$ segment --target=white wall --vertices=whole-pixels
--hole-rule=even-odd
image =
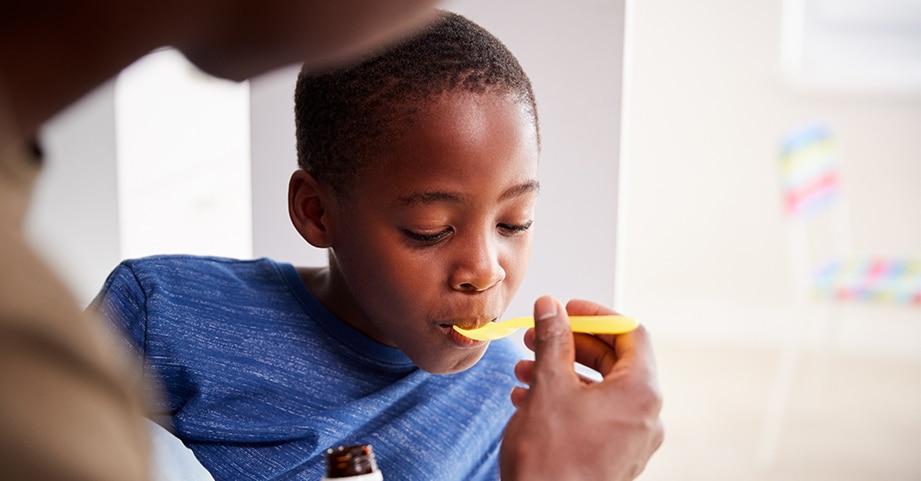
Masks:
[[[251,80],[251,96],[250,109],[252,118],[251,129],[253,220],[253,250],[256,257],[267,257],[300,265],[326,265],[326,251],[315,248],[302,239],[292,225],[288,215],[287,204],[288,181],[292,172],[297,168],[293,97],[299,66],[290,66]]]
[[[27,231],[34,244],[72,289],[79,303],[88,303],[96,293],[110,271],[119,260],[118,194],[116,164],[114,81],[100,87],[44,125],[40,137],[45,154],[45,166],[37,184],[27,221]]]
[[[621,77],[624,7],[623,1],[587,0],[572,2],[514,0],[499,2],[456,0],[445,3],[443,7],[465,15],[484,26],[502,40],[518,58],[531,79],[537,96],[543,140],[541,167],[542,191],[536,220],[534,249],[528,276],[507,314],[524,315],[531,314],[533,302],[540,295],[551,294],[564,299],[582,297],[609,304],[613,303],[618,155],[619,151]],[[288,220],[286,206],[287,178],[296,166],[293,120],[293,88],[297,69],[286,69],[252,81],[254,233],[255,254],[305,264],[324,264],[326,258],[299,238]]]
[[[116,81],[115,108],[121,257],[130,258],[158,254],[177,253],[248,258],[252,255],[251,237],[250,154],[249,132],[250,120],[248,83],[223,80],[201,72],[175,49],[161,49],[136,61],[119,75]]]

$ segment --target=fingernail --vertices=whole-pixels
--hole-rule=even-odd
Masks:
[[[535,306],[535,311],[538,313],[535,320],[540,321],[544,320],[557,316],[557,302],[551,297],[542,297],[537,300]]]

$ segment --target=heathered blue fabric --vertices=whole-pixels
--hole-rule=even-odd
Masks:
[[[418,369],[400,350],[379,344],[336,318],[304,287],[294,267],[266,259],[247,261],[195,256],[159,256],[122,262],[112,273],[93,305],[125,332],[127,340],[145,357],[147,374],[163,384],[162,412],[172,417],[173,429],[218,480],[319,480],[323,473],[323,450],[340,444],[371,444],[387,480],[498,480],[498,451],[503,429],[513,410],[507,395],[515,383],[512,369],[521,352],[509,341],[493,342],[480,362],[466,372],[437,376]]]

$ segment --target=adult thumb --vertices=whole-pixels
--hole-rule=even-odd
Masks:
[[[543,296],[536,301],[534,309],[535,329],[534,342],[535,362],[532,387],[539,385],[542,379],[547,380],[567,374],[571,377],[574,371],[573,364],[575,360],[575,347],[568,316],[562,304],[554,298],[549,296]]]

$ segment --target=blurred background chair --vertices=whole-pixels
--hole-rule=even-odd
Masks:
[[[788,226],[788,239],[796,290],[801,299],[822,300],[835,302],[850,301],[898,303],[921,307],[921,259],[892,258],[882,255],[863,257],[855,256],[850,244],[850,228],[847,207],[842,191],[842,178],[839,170],[840,152],[829,129],[820,123],[793,131],[782,143],[780,166],[783,206]]]
[[[780,153],[780,177],[782,206],[786,220],[793,286],[799,303],[806,314],[801,325],[787,332],[770,395],[757,458],[763,464],[770,464],[774,457],[801,350],[809,346],[822,357],[834,348],[836,335],[843,313],[837,308],[849,303],[874,303],[901,304],[911,308],[921,308],[921,260],[889,257],[885,255],[856,256],[851,245],[851,229],[840,169],[841,153],[829,128],[821,124],[814,124],[793,131],[782,141]],[[820,369],[812,375],[821,375],[824,370]]]

